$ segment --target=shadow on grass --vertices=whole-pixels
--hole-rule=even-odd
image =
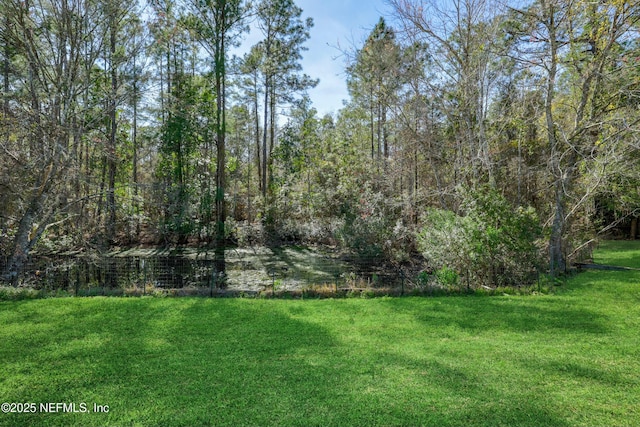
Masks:
[[[409,310],[427,327],[453,326],[472,332],[515,332],[520,333],[562,331],[574,332],[580,334],[600,334],[608,332],[607,317],[601,313],[583,307],[573,306],[565,300],[550,298],[522,298],[478,297],[471,296],[434,299],[431,304],[423,304],[419,298],[397,299],[386,299],[385,304],[389,310],[401,312]]]
[[[591,312],[569,307],[557,300],[534,301],[470,297],[434,299],[409,298],[368,301],[294,301],[120,298],[62,299],[0,303],[1,340],[9,344],[0,349],[0,395],[4,401],[97,403],[110,406],[109,414],[10,414],[0,417],[0,425],[470,425],[567,425],[557,407],[533,389],[503,386],[496,371],[487,375],[464,367],[466,355],[453,348],[448,355],[421,344],[427,336],[418,328],[411,327],[409,337],[388,323],[396,318],[408,319],[433,332],[451,325],[472,333],[527,332],[579,332],[595,335],[606,330],[604,319]],[[393,344],[406,339],[419,350],[413,356]],[[371,344],[352,332],[362,317],[370,322],[357,331]],[[598,376],[597,372],[576,369],[576,375]]]
[[[458,354],[458,361],[446,356],[440,358],[416,359],[395,353],[388,352],[380,357],[397,370],[411,372],[412,381],[424,384],[426,391],[420,395],[412,397],[417,401],[410,405],[406,405],[402,411],[394,414],[397,420],[404,420],[404,424],[417,425],[459,426],[464,425],[499,426],[535,426],[546,425],[560,427],[570,425],[562,412],[550,398],[533,389],[515,392],[508,383],[485,373],[475,372],[464,365],[464,354]],[[403,399],[400,394],[396,399]]]
[[[293,420],[315,419],[317,424],[330,415],[329,407],[318,407],[315,402],[330,402],[329,395],[335,388],[334,377],[328,376],[326,371],[314,369],[314,359],[329,357],[335,343],[330,335],[321,327],[287,315],[266,302],[259,301],[186,299],[179,302],[168,300],[95,298],[78,300],[68,299],[22,302],[4,305],[11,313],[0,315],[7,326],[0,335],[2,339],[12,342],[1,351],[0,395],[8,402],[84,402],[110,405],[109,414],[10,414],[0,417],[0,425],[247,425],[291,424]],[[17,328],[32,331],[23,337]]]

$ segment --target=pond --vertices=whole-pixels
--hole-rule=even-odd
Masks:
[[[136,289],[144,293],[149,289],[191,289],[210,290],[217,289],[213,251],[192,248],[154,249],[142,249],[137,248],[90,256],[79,254],[34,255],[24,275],[25,282],[39,288],[53,290],[62,289],[81,294],[94,289]],[[366,268],[355,264],[329,248],[301,247],[251,247],[229,249],[225,251],[227,281],[225,289],[232,292],[244,292],[254,294],[266,290],[289,291],[300,290],[313,285],[349,286],[354,287],[375,286],[383,281],[387,284],[398,280],[398,273],[386,272],[374,264]]]

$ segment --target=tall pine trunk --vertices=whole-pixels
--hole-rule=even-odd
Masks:
[[[139,194],[138,181],[138,149],[139,151],[137,134],[138,128],[138,75],[136,65],[137,51],[133,56],[133,77],[132,88],[133,92],[132,99],[133,116],[132,121],[132,147],[133,151],[132,168],[133,198],[133,212],[135,216],[135,233],[136,241],[139,237],[140,233],[139,208],[138,198]],[[137,50],[136,40],[134,34],[134,44]]]
[[[116,113],[117,79],[117,74],[115,61],[116,43],[116,33],[114,11],[110,17],[110,50],[111,84],[111,91],[109,97],[109,122],[110,126],[108,142],[107,157],[108,180],[107,185],[107,215],[106,236],[109,244],[114,244],[116,235],[116,213],[115,190],[115,182],[117,162],[116,145],[117,130]]]
[[[226,73],[225,66],[225,35],[224,26],[226,22],[225,8],[224,3],[219,11],[220,14],[219,19],[218,34],[216,40],[215,59],[215,84],[217,97],[216,98],[216,139],[217,155],[215,204],[216,210],[215,267],[219,287],[224,287],[226,283],[225,278],[226,273],[225,248],[225,231],[226,213],[225,198],[226,176],[225,172],[226,162],[226,126],[225,97],[226,99],[225,82]]]
[[[264,107],[263,125],[264,127],[262,138],[262,163],[261,167],[262,171],[262,193],[266,210],[267,187],[268,183],[267,182],[267,137],[269,133],[269,113],[268,109],[269,105],[270,83],[270,77],[266,75],[265,80]]]

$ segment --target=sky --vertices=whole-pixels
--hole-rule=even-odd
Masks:
[[[345,66],[345,59],[340,49],[348,51],[360,47],[381,16],[387,11],[388,7],[383,0],[298,0],[297,4],[302,8],[304,17],[311,16],[314,20],[314,26],[310,31],[311,36],[307,43],[309,50],[305,52],[302,63],[304,72],[315,78],[319,78],[320,82],[317,87],[309,91],[314,106],[318,111],[320,116],[331,112],[335,112],[343,106],[343,100],[348,98],[346,83]]]
[[[351,51],[355,48],[360,48],[366,38],[381,16],[390,9],[384,0],[296,0],[296,4],[303,9],[302,18],[313,17],[314,25],[310,32],[310,38],[305,45],[309,49],[304,52],[302,61],[303,71],[311,77],[320,79],[319,84],[313,89],[309,90],[309,95],[320,116],[337,111],[343,106],[343,100],[348,99],[348,93],[346,85],[345,64],[345,59],[340,50]],[[242,47],[253,45],[259,40],[259,35],[254,33],[246,38]]]

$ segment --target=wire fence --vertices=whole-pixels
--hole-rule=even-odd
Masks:
[[[438,285],[429,282],[428,275],[414,266],[389,266],[374,258],[354,260],[343,254],[336,254],[328,250],[304,247],[255,247],[251,248],[228,249],[225,253],[226,268],[224,278],[217,274],[213,251],[190,249],[136,249],[104,254],[36,254],[31,256],[15,285],[49,293],[62,293],[79,296],[109,295],[236,296],[337,296],[350,294],[393,295],[437,291]],[[9,261],[6,257],[0,259],[1,268]]]
[[[73,253],[33,254],[24,267],[22,273],[13,285],[15,289],[35,290],[39,295],[66,295],[85,296],[108,295],[143,296],[207,296],[312,297],[430,295],[456,294],[477,292],[488,293],[518,292],[523,289],[541,290],[541,270],[532,270],[521,286],[510,287],[500,286],[490,287],[476,284],[472,271],[448,281],[436,272],[424,269],[424,263],[409,263],[401,265],[391,265],[376,257],[357,257],[329,248],[290,246],[269,247],[261,246],[225,250],[226,267],[224,277],[217,273],[214,251],[191,248],[151,249],[134,249],[100,254]],[[0,256],[0,270],[7,264],[8,258]]]

